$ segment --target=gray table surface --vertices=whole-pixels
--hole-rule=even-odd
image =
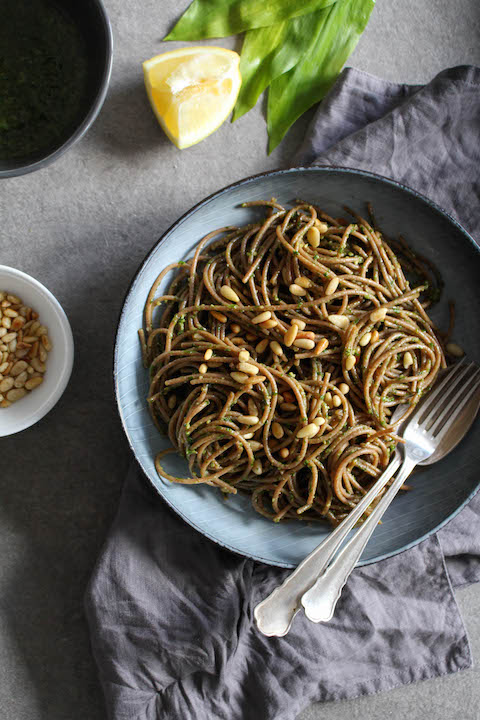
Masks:
[[[112,346],[117,316],[132,274],[152,244],[173,221],[204,196],[244,176],[288,164],[303,137],[310,114],[300,120],[272,156],[266,154],[267,139],[261,104],[235,124],[226,123],[212,137],[190,149],[179,152],[162,134],[147,104],[142,82],[140,61],[168,48],[159,41],[188,0],[106,0],[115,35],[115,58],[111,86],[103,111],[87,136],[53,166],[23,178],[4,180],[0,185],[0,262],[28,272],[47,285],[63,305],[72,323],[76,344],[75,366],[70,385],[56,408],[33,428],[1,441],[0,492],[0,716],[12,720],[100,720],[106,717],[82,610],[82,594],[113,517],[130,456],[115,409],[111,373]],[[423,83],[447,66],[469,63],[480,65],[480,5],[478,0],[394,0],[380,0],[350,64],[394,81]],[[479,670],[473,670],[346,703],[310,706],[299,716],[302,720],[350,718],[386,718],[479,720],[480,716]],[[480,659],[480,586],[458,591],[458,601],[470,635],[474,657]],[[230,38],[215,44],[241,47]]]

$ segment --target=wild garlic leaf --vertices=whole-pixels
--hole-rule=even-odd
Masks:
[[[311,14],[283,21],[267,27],[250,30],[246,33],[241,53],[240,70],[242,78],[242,84],[234,111],[233,122],[254,107],[260,95],[271,83],[275,78],[287,72],[297,64],[309,48],[310,42],[306,39],[310,37],[312,23]]]
[[[217,37],[224,37],[255,28],[264,27],[307,14],[319,9],[330,5],[335,0],[194,0],[171,31],[163,40],[198,40]]]
[[[330,88],[354,48],[366,26],[376,0],[337,0],[336,4],[309,16],[312,20],[310,30],[313,40],[310,51],[305,53],[302,59],[290,70],[274,79],[269,89],[267,115],[267,122],[269,137],[269,153],[278,145],[292,124],[307,110],[322,99]]]

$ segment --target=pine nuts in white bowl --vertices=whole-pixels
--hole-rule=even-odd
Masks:
[[[0,293],[5,292],[20,299],[23,304],[33,309],[38,315],[38,321],[48,332],[48,342],[46,346],[51,348],[48,352],[45,361],[45,371],[42,375],[43,382],[7,407],[0,408],[0,437],[10,435],[21,431],[36,423],[52,409],[64,392],[72,372],[74,348],[72,331],[67,317],[60,304],[47,288],[30,276],[14,268],[0,265]]]

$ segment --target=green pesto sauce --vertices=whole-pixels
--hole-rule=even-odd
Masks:
[[[0,28],[0,160],[14,160],[52,150],[66,140],[78,121],[87,87],[87,49],[80,31],[66,13],[50,0],[0,0],[1,15]]]

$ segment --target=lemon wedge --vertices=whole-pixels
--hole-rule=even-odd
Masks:
[[[158,55],[143,63],[143,67],[146,90],[155,115],[170,140],[180,149],[189,147],[199,142],[215,131],[226,119],[234,107],[241,84],[241,76],[239,70],[240,57],[235,51],[212,46],[179,49]]]

